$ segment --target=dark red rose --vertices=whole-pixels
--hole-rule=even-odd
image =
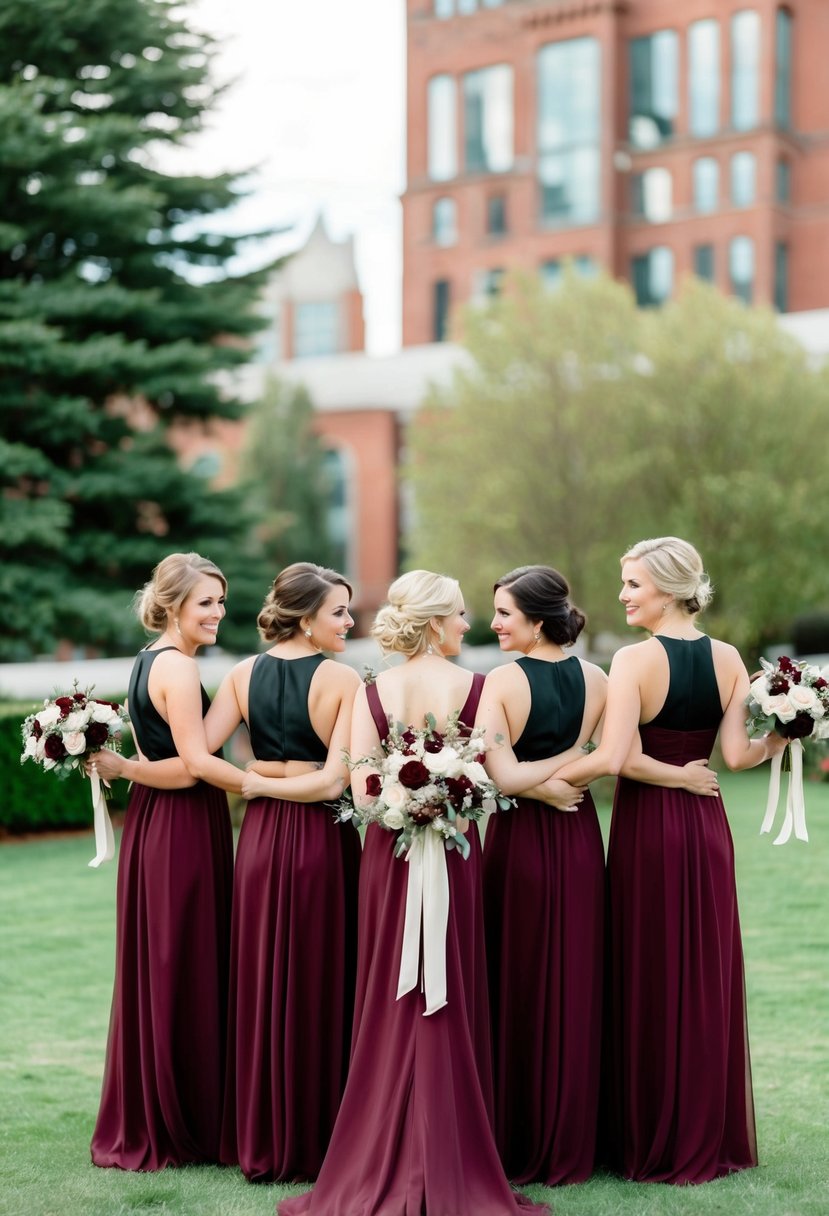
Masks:
[[[413,809],[409,812],[412,820],[416,825],[421,826],[425,825],[440,815],[443,809],[441,806],[427,805]]]
[[[472,733],[472,728],[462,721],[458,721],[458,731],[459,737],[465,739],[470,737]]]
[[[796,670],[791,673],[791,679],[792,683],[796,684],[800,684],[802,679],[802,673],[800,670]]]
[[[769,679],[769,692],[773,695],[783,694],[789,691],[790,685],[789,681],[784,675],[776,674]]]
[[[407,748],[410,748],[416,741],[416,735],[410,726],[401,736],[402,741],[406,744]]]
[[[74,697],[68,696],[56,698],[55,703],[60,709],[62,718],[67,717],[75,708]]]
[[[788,672],[795,670],[792,660],[787,656],[780,656],[778,660],[778,666],[781,671]]]
[[[477,754],[475,758],[476,762],[482,765],[485,763],[486,755],[485,751]]]
[[[381,794],[382,788],[382,784],[380,776],[376,773],[370,773],[366,780],[366,793],[369,797],[376,798]]]
[[[430,772],[420,760],[411,760],[404,764],[399,771],[398,780],[405,787],[411,789],[418,789],[430,782]]]
[[[814,721],[808,713],[800,711],[791,722],[780,724],[775,728],[780,735],[790,740],[808,738],[811,734],[814,727]]]
[[[81,705],[85,705],[86,701],[86,696],[82,693],[78,692],[73,695],[73,701]]]
[[[32,725],[32,734],[36,739],[40,739],[42,735],[43,731],[41,726],[39,722],[35,719]]]
[[[108,738],[108,730],[106,725],[102,723],[93,722],[86,728],[86,738],[88,747],[98,748],[104,745]]]
[[[444,736],[438,732],[433,732],[424,742],[424,750],[432,754],[436,754],[442,750],[444,745]]]
[[[463,774],[457,778],[446,778],[444,783],[450,800],[455,810],[460,810],[466,795],[472,793],[475,787],[471,780]]]
[[[64,758],[67,754],[62,740],[58,734],[52,734],[47,736],[44,745],[44,754],[50,759],[58,761]]]
[[[120,709],[119,705],[110,701],[105,700],[96,698],[93,699],[94,703],[105,705],[117,711]]]
[[[822,677],[818,677],[814,682],[813,687],[818,690],[822,689],[826,687],[828,682]]]

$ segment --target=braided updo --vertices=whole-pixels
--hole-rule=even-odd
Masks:
[[[529,620],[541,622],[541,627],[546,639],[561,646],[573,645],[586,624],[586,616],[569,601],[570,590],[567,581],[561,573],[551,567],[542,565],[532,565],[518,568],[501,577],[494,585],[493,591],[502,588],[510,593],[519,609]]]
[[[333,570],[312,563],[298,562],[283,569],[274,581],[257,619],[258,632],[263,641],[270,644],[286,641],[298,631],[303,617],[314,617],[334,585],[346,588],[350,600],[352,588],[344,576]]]
[[[410,658],[426,650],[429,640],[431,618],[445,618],[459,611],[463,601],[458,582],[450,577],[423,570],[415,570],[400,576],[389,588],[386,604],[377,613],[371,632],[384,654],[399,653]]]
[[[691,616],[704,609],[712,598],[713,589],[698,551],[688,542],[672,536],[639,541],[620,559],[621,563],[630,560],[643,560],[658,590],[673,595],[678,606]]]
[[[227,583],[224,575],[214,563],[196,553],[171,553],[156,566],[149,582],[136,594],[134,606],[141,624],[150,632],[161,633],[166,629],[171,616],[176,617],[182,604],[195,584],[204,576],[212,576],[220,581],[226,594]]]

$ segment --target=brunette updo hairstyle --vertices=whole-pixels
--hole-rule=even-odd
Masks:
[[[620,560],[622,564],[629,560],[643,560],[658,590],[674,596],[677,605],[689,615],[694,615],[704,609],[712,598],[713,589],[698,551],[688,542],[676,537],[670,536],[639,541]]]
[[[561,646],[573,645],[586,624],[586,616],[569,601],[570,588],[564,576],[552,567],[541,565],[531,565],[518,568],[501,577],[494,585],[493,591],[502,588],[510,593],[521,612],[532,621],[541,621],[541,628],[547,640]]]
[[[424,570],[415,570],[402,575],[390,585],[387,597],[388,602],[377,613],[371,632],[384,654],[399,653],[410,658],[425,651],[430,641],[430,621],[434,618],[445,618],[459,611],[463,601],[458,581],[449,577]]]
[[[257,626],[262,641],[271,644],[286,641],[298,631],[302,618],[314,616],[334,586],[343,586],[351,599],[353,589],[344,576],[335,571],[312,563],[298,562],[283,569],[273,582],[257,619]]]
[[[166,629],[170,615],[175,619],[184,601],[198,580],[205,576],[212,576],[220,581],[225,595],[227,591],[227,582],[224,575],[214,563],[196,553],[171,553],[155,566],[151,579],[136,595],[134,604],[137,615],[144,628],[151,632],[161,633]]]

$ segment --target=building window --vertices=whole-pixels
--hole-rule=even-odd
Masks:
[[[348,573],[352,570],[352,565],[349,541],[354,534],[352,526],[352,514],[349,491],[349,468],[345,453],[337,449],[326,449],[323,455],[323,474],[326,493],[326,526],[327,536],[332,548],[332,561],[336,569]]]
[[[501,64],[465,74],[463,78],[465,169],[469,172],[505,172],[513,166],[513,69],[510,65]]]
[[[600,161],[601,101],[600,49],[598,39],[585,37],[549,44],[541,48],[538,57],[539,91],[538,114],[538,147],[542,218],[560,224],[572,225],[593,223],[598,219],[600,199]]]
[[[693,197],[695,210],[701,213],[710,213],[717,210],[719,203],[719,163],[714,157],[700,157],[693,163]]]
[[[656,247],[645,254],[632,258],[632,278],[637,304],[643,307],[661,305],[670,298],[673,288],[674,266],[674,258],[672,250],[667,247]]]
[[[731,125],[736,130],[748,130],[757,126],[759,120],[760,18],[756,11],[744,10],[734,14],[731,21]]]
[[[787,159],[781,158],[776,162],[775,189],[775,195],[778,202],[786,204],[791,201],[791,164]]]
[[[672,179],[670,171],[663,168],[651,168],[642,173],[633,175],[631,180],[633,195],[632,201],[634,214],[652,223],[664,223],[672,217]]]
[[[775,120],[783,129],[788,129],[791,124],[792,41],[792,31],[793,19],[791,13],[786,8],[779,8],[776,15],[775,62]]]
[[[433,286],[433,341],[438,342],[445,341],[447,336],[450,304],[450,284],[448,280],[436,280]]]
[[[476,274],[473,290],[473,299],[478,303],[485,303],[498,297],[501,293],[505,271],[501,268],[493,268],[480,271]]]
[[[788,312],[789,304],[789,252],[788,245],[783,242],[776,242],[775,247],[774,280],[774,304],[776,309],[782,313]]]
[[[593,278],[598,274],[598,264],[591,255],[581,254],[574,257],[561,259],[559,258],[546,260],[541,265],[540,270],[542,282],[545,287],[551,289],[557,288],[561,283],[563,278],[565,265],[571,266],[578,277]]]
[[[716,133],[719,128],[720,88],[720,35],[718,22],[713,19],[704,19],[691,24],[689,28],[689,94],[690,130],[693,135],[703,137]]]
[[[457,174],[456,85],[453,76],[443,74],[430,78],[428,85],[428,174],[433,181],[449,180]]]
[[[457,239],[457,206],[455,200],[450,197],[440,197],[433,203],[432,224],[432,236],[435,244],[444,247],[455,245]]]
[[[731,240],[729,247],[729,274],[733,294],[747,304],[751,303],[753,298],[755,265],[754,242],[750,237],[740,236]]]
[[[745,207],[753,205],[756,200],[756,157],[754,153],[743,151],[734,154],[731,159],[731,202],[736,207]]]
[[[693,252],[693,261],[694,273],[699,279],[713,283],[715,279],[715,263],[714,246],[710,244],[701,244],[694,247]]]
[[[488,196],[486,200],[486,231],[488,235],[495,236],[505,235],[507,231],[506,196],[502,194]]]
[[[434,0],[434,6],[433,10],[436,17],[443,19],[453,17],[455,8],[454,0]]]
[[[674,134],[678,105],[678,36],[674,30],[662,30],[648,36],[632,39],[629,45],[630,86],[629,91],[629,142],[639,148],[654,148]]]
[[[312,302],[297,302],[294,307],[294,358],[303,358],[336,354],[340,349],[340,309],[338,301],[314,301]]]

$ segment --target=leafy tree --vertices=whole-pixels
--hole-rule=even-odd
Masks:
[[[607,279],[589,281],[568,272],[563,289],[549,293],[535,279],[513,278],[504,294],[486,309],[467,309],[462,320],[463,342],[472,359],[457,370],[450,386],[433,390],[409,432],[416,525],[411,541],[412,563],[456,573],[472,610],[489,620],[493,579],[515,566],[537,561],[554,565],[569,579],[575,600],[588,609],[602,601],[607,571],[620,547],[620,498],[628,496],[647,457],[625,443],[628,411],[639,390],[639,316],[628,288]]]
[[[230,277],[228,266],[239,240],[207,231],[207,220],[239,199],[237,177],[180,177],[160,171],[158,153],[198,131],[215,95],[209,80],[212,41],[187,27],[167,0],[14,0],[0,8],[0,534],[0,613],[4,625],[0,658],[53,650],[57,638],[112,648],[131,648],[136,637],[127,608],[132,593],[163,554],[197,548],[234,572],[254,557],[238,492],[213,493],[204,479],[180,469],[165,438],[172,422],[238,416],[242,407],[220,390],[216,374],[246,359],[245,339],[260,326],[251,307],[260,279]],[[230,602],[249,614],[252,608],[233,595]]]
[[[313,405],[305,387],[288,385],[273,378],[267,384],[262,400],[252,413],[247,427],[242,466],[250,506],[257,522],[256,533],[265,555],[271,580],[285,566],[296,561],[312,561],[328,566],[344,564],[344,555],[338,552],[330,534],[328,514],[332,488],[325,449],[313,428]]]
[[[715,585],[716,597],[706,616],[706,628],[733,641],[752,659],[767,641],[783,639],[795,614],[826,604],[829,593],[824,521],[829,513],[829,486],[822,475],[829,379],[781,329],[772,313],[747,308],[705,285],[689,280],[677,301],[660,311],[636,313],[628,289],[607,280],[587,282],[570,277],[561,290],[546,297],[536,286],[518,282],[492,307],[463,316],[464,343],[471,357],[449,388],[434,391],[410,432],[416,525],[411,538],[412,561],[457,574],[474,609],[489,616],[491,583],[505,570],[531,561],[558,565],[571,581],[574,597],[588,613],[591,629],[620,631],[618,557],[639,538],[668,534],[682,535],[699,547]]]

